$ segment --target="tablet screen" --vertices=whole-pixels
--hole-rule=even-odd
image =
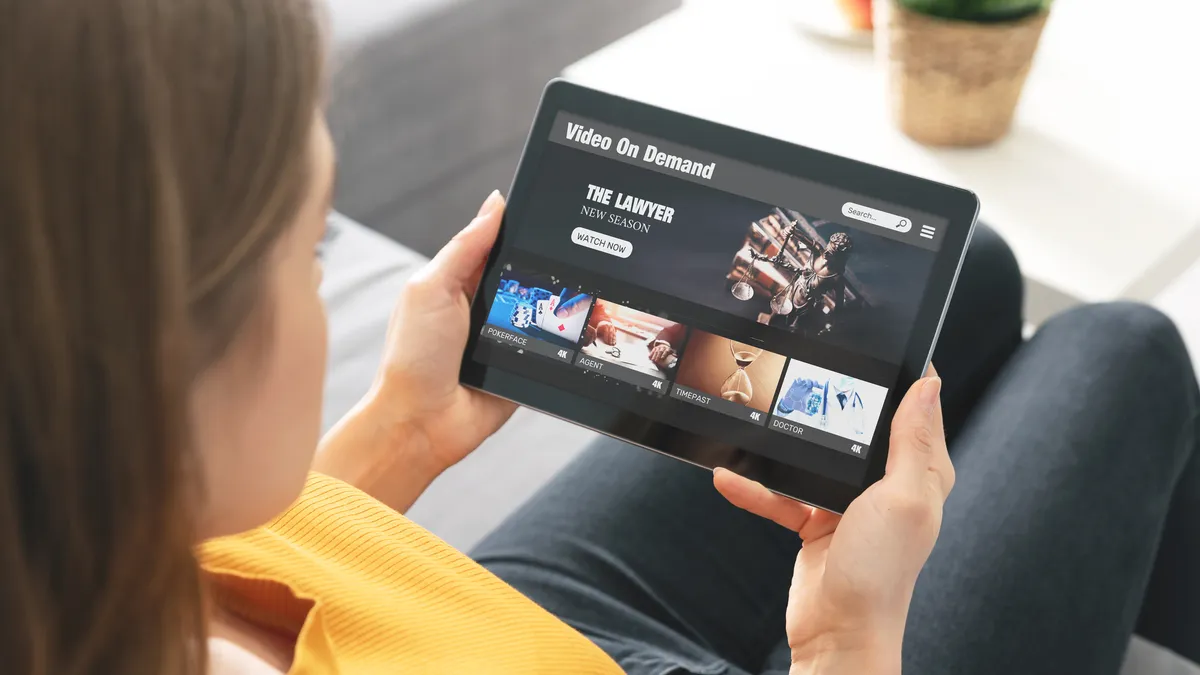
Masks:
[[[521,168],[532,176],[528,195],[508,213],[502,247],[482,287],[487,314],[472,359],[702,435],[712,435],[783,462],[853,485],[861,481],[877,437],[886,438],[880,415],[889,404],[947,223],[944,218],[877,200],[857,186],[829,185],[812,176],[793,176],[566,112],[558,112],[541,152]]]

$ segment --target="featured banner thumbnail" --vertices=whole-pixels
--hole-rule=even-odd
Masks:
[[[755,346],[694,329],[692,334],[672,392],[672,397],[760,424],[764,424],[787,358]]]
[[[579,267],[712,309],[891,363],[901,362],[937,254],[932,251],[864,228],[818,217],[797,203],[789,207],[757,201],[589,154],[563,144],[545,148],[536,188],[539,198],[529,203],[514,242],[517,247],[561,263]]]

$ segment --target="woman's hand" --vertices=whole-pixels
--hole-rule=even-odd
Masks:
[[[786,617],[786,627],[793,658],[792,673],[900,673],[900,654],[906,616],[917,576],[934,546],[941,524],[943,504],[956,479],[945,441],[939,397],[941,384],[931,366],[931,376],[916,382],[902,401],[893,422],[885,477],[870,487],[849,506],[843,517],[804,505],[769,491],[765,487],[721,468],[714,473],[715,486],[731,503],[797,531],[804,543],[795,565]]]
[[[407,283],[392,314],[383,362],[370,392],[325,438],[314,468],[352,483],[403,513],[435,477],[473,451],[511,416],[516,404],[459,385],[459,369],[470,326],[470,304],[501,221],[505,200],[495,191],[482,205],[478,216]]]

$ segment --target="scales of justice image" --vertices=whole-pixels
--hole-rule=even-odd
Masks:
[[[777,208],[771,213],[750,225],[744,244],[735,256],[727,280],[732,283],[729,290],[733,297],[744,302],[770,298],[756,320],[761,323],[813,335],[824,335],[835,331],[839,316],[869,308],[872,304],[849,266],[854,254],[854,240],[848,232],[835,232],[826,239],[816,230],[830,221],[810,221],[800,213]]]

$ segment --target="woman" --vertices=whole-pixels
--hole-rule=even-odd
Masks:
[[[396,306],[385,360],[370,395],[317,446],[325,343],[318,254],[333,183],[333,147],[320,113],[324,50],[314,0],[0,0],[0,291],[2,295],[0,415],[0,654],[13,674],[372,672],[596,673],[895,672],[909,670],[975,673],[1115,669],[1140,607],[1181,588],[1165,564],[1146,590],[1160,532],[1186,528],[1194,515],[1196,387],[1178,336],[1161,316],[1131,305],[1082,310],[1056,320],[1019,351],[1019,276],[1003,245],[985,234],[972,250],[937,358],[945,370],[946,409],[938,403],[942,380],[932,375],[913,386],[895,419],[888,473],[839,519],[790,502],[725,471],[705,473],[619,444],[600,444],[556,480],[475,551],[486,570],[399,516],[440,472],[466,456],[509,417],[512,405],[457,386],[456,368],[468,327],[467,306],[504,209],[499,195],[412,282]],[[955,440],[960,484],[943,523],[942,503],[954,482],[942,424]],[[1161,554],[1185,570],[1197,553],[1169,537]],[[1195,617],[1152,615],[1177,628]]]

